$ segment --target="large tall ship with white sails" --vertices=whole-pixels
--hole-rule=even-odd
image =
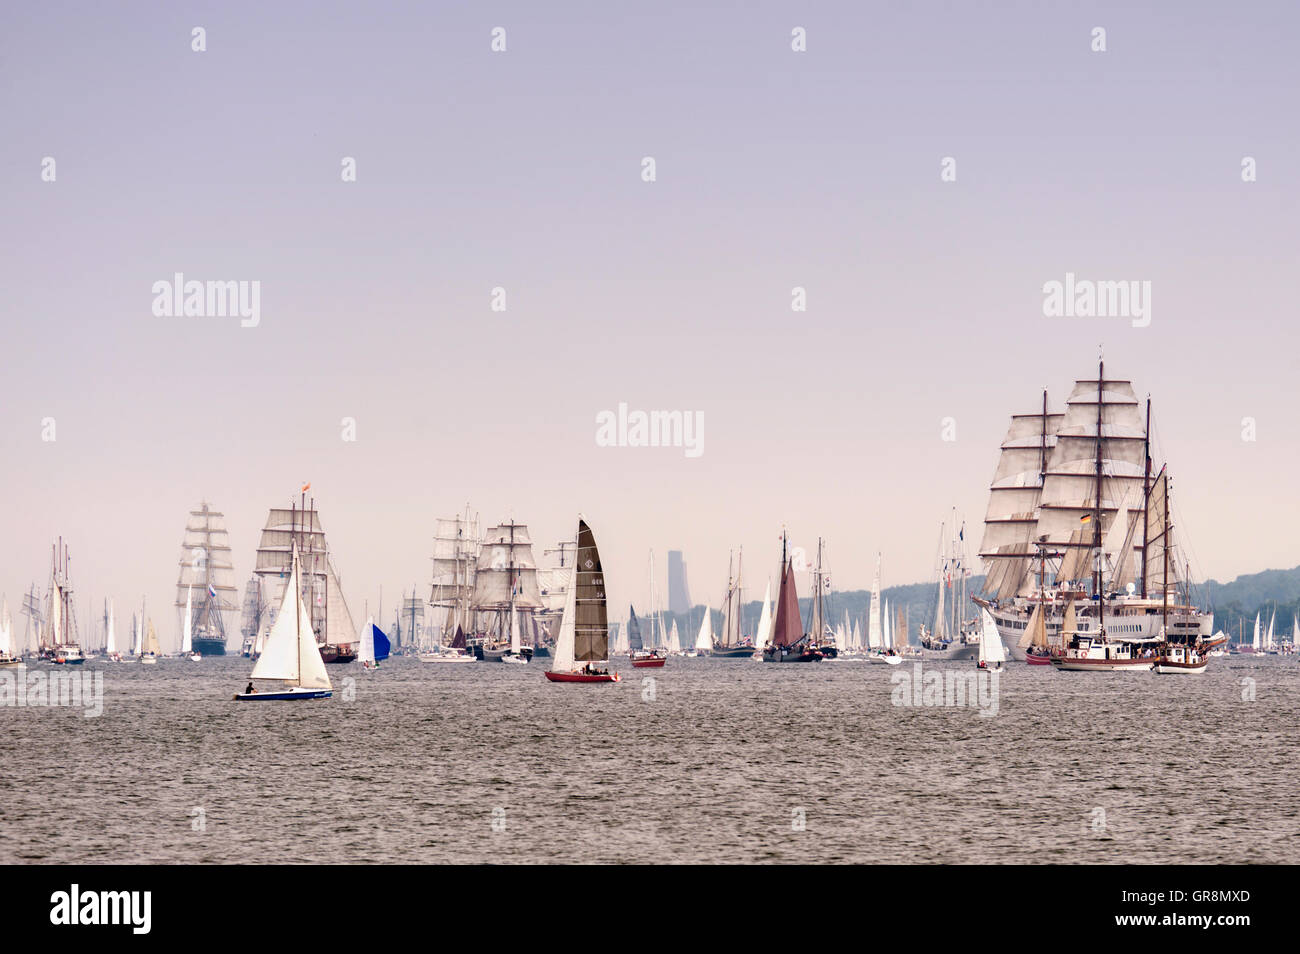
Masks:
[[[78,629],[69,570],[70,560],[68,550],[61,537],[52,549],[51,579],[46,599],[46,610],[43,616],[39,648],[40,657],[51,660],[58,664],[84,664],[85,657],[78,638]]]
[[[257,550],[255,572],[261,579],[261,595],[271,607],[280,607],[293,569],[293,547],[297,547],[304,602],[310,613],[310,625],[325,663],[346,663],[356,660],[359,646],[359,636],[343,592],[314,501],[305,497],[308,485],[303,488],[300,501],[288,508],[272,508],[262,531]],[[274,626],[274,613],[268,613],[262,628],[268,631]]]
[[[1190,598],[1190,573],[1174,540],[1169,508],[1169,470],[1152,466],[1151,401],[1143,408],[1130,381],[1106,378],[1102,361],[1097,378],[1076,381],[1063,412],[1050,412],[1045,390],[1039,412],[1013,415],[992,483],[980,554],[986,565],[985,593],[974,601],[989,610],[1013,658],[1024,659],[1034,607],[1041,605],[1047,644],[1064,650],[1067,643],[1087,643],[1091,648],[1127,646],[1115,655],[1134,654],[1143,643],[1191,643],[1211,637],[1213,614],[1202,612]]]
[[[532,654],[531,638],[533,613],[544,608],[537,566],[527,525],[516,523],[512,518],[487,530],[480,547],[475,571],[472,607],[476,629],[468,647],[480,659],[487,661],[502,661],[508,657],[515,659],[530,659]]]
[[[478,514],[472,514],[467,504],[463,515],[436,519],[433,558],[433,574],[429,602],[434,606],[434,624],[441,627],[440,644],[459,648],[465,648],[467,635],[473,631],[473,598],[480,543]]]
[[[189,513],[181,548],[175,605],[178,612],[178,630],[185,632],[185,612],[189,611],[190,649],[204,656],[225,655],[228,629],[228,614],[237,609],[237,592],[228,533],[224,525],[224,515],[210,508],[205,500],[198,509]]]

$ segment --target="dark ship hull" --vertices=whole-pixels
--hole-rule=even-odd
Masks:
[[[193,650],[203,656],[223,656],[227,653],[225,639],[220,637],[196,636],[192,640],[192,646]]]
[[[357,658],[357,651],[355,646],[351,644],[345,644],[335,645],[327,644],[319,647],[323,662],[327,664],[344,664],[354,662]]]

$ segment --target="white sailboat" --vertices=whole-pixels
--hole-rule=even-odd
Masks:
[[[1252,647],[1254,652],[1259,653],[1261,649],[1260,613],[1258,611],[1256,617],[1254,624]]]
[[[510,639],[510,649],[501,656],[500,662],[511,664],[527,664],[530,657],[522,654],[522,646],[519,627],[518,610],[512,606],[509,619]]]
[[[264,648],[253,669],[248,691],[233,695],[239,701],[272,701],[328,698],[332,695],[332,688],[321,653],[311,627],[311,616],[303,600],[300,563],[297,548],[292,548],[292,567],[276,620],[267,636]],[[261,681],[278,683],[274,689],[257,691],[253,683]]]
[[[374,637],[374,625],[373,616],[368,616],[360,636],[359,660],[364,671],[368,671],[376,668]]]
[[[883,639],[880,580],[880,559],[878,555],[878,562],[873,581],[868,618],[867,639],[869,652],[877,655],[882,653],[886,647]]]
[[[713,649],[713,635],[711,623],[711,613],[709,607],[705,604],[702,622],[694,646],[694,655],[706,655]]]
[[[147,630],[144,640],[140,660],[141,664],[156,664],[162,653],[154,626],[151,619],[147,621]]]
[[[105,656],[112,660],[120,660],[120,654],[116,646],[115,627],[115,604],[110,600],[106,609],[105,632]]]
[[[180,656],[198,662],[202,657],[193,651],[192,636],[193,631],[192,620],[192,585],[187,591],[185,614],[182,627],[182,638],[180,652]]]
[[[755,637],[754,644],[756,651],[753,658],[761,660],[763,649],[770,640],[772,625],[771,590],[771,582],[770,577],[767,582],[762,609]]]
[[[14,642],[12,622],[6,598],[0,611],[0,668],[15,668],[21,664]]]
[[[981,609],[981,616],[983,624],[979,646],[978,667],[985,669],[1001,669],[1003,664],[1007,659],[1007,654],[998,631],[996,623],[987,609]]]

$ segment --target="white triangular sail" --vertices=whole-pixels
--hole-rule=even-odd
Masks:
[[[559,632],[554,649],[554,657],[551,672],[573,672],[575,667],[576,615],[576,579],[571,578],[570,583],[567,589],[565,603]]]
[[[375,663],[374,638],[374,627],[373,616],[368,617],[361,632],[359,658],[362,663]]]
[[[155,627],[150,619],[147,626],[147,634],[145,639],[144,650],[145,654],[161,655],[161,650]]]
[[[1259,651],[1261,647],[1260,615],[1257,611],[1257,615],[1254,624],[1253,639],[1252,644],[1254,651]]]
[[[880,580],[879,559],[873,582],[870,607],[868,619],[868,631],[867,635],[869,648],[873,650],[883,649],[884,645],[882,637],[882,619],[880,597]]]
[[[862,649],[862,640],[859,622],[855,619],[853,625],[851,639],[851,648],[856,651]]]
[[[679,632],[676,620],[674,618],[670,633],[668,650],[672,654],[681,654],[681,648],[679,636]]]
[[[8,605],[6,599],[0,612],[0,652],[11,656],[15,655],[15,648],[12,633],[12,622]]]
[[[708,606],[705,604],[703,619],[696,639],[694,648],[698,652],[707,652],[712,649],[713,641],[713,636],[711,624],[711,614]]]
[[[1025,631],[1017,643],[1019,649],[1026,649],[1032,645],[1042,648],[1046,648],[1047,642],[1043,605],[1041,602],[1035,604],[1029,621]]]
[[[132,636],[131,655],[136,656],[142,655],[143,649],[143,642],[141,622],[138,616],[132,613]]]
[[[886,599],[884,605],[883,634],[883,644],[884,648],[888,649],[893,647],[893,640],[888,599]]]
[[[184,655],[189,655],[192,651],[192,587],[188,587],[187,594],[180,652]]]
[[[303,688],[328,689],[330,684],[326,669],[310,625],[310,613],[302,597],[300,569],[296,548],[294,548],[291,572],[276,620],[266,637],[262,652],[254,667],[251,678],[283,681]]]
[[[107,614],[106,627],[106,632],[105,653],[112,656],[118,652],[116,645],[115,628],[115,610],[113,602],[110,600]],[[6,604],[5,611],[6,619],[8,611]]]
[[[517,609],[512,606],[510,612],[509,624],[510,632],[510,652],[515,655],[519,655],[521,651],[521,642]]]
[[[997,629],[994,619],[987,609],[981,609],[983,625],[979,647],[979,660],[984,663],[991,664],[1005,662],[1007,658],[1006,652]]]
[[[1265,642],[1265,649],[1270,650],[1275,649],[1274,638],[1275,631],[1274,628],[1276,617],[1276,611],[1275,610],[1270,619]]]
[[[771,598],[771,579],[767,583],[763,605],[754,642],[755,647],[760,649],[766,646],[771,634],[772,619]]]

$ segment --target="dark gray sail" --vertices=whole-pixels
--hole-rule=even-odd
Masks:
[[[630,613],[628,627],[628,647],[630,651],[636,651],[644,649],[640,623],[636,616],[634,606],[630,605]]]
[[[585,522],[580,520],[575,568],[575,634],[574,659],[578,662],[608,661],[608,628],[604,578],[599,555],[592,532]]]

